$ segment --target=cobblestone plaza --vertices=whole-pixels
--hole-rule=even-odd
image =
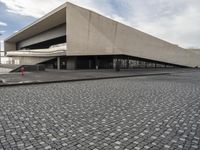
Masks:
[[[24,86],[8,87],[4,87],[0,88],[0,149],[25,149],[29,150],[36,149],[65,149],[74,150],[105,150],[109,149],[114,150],[166,149],[182,149],[187,150],[200,149],[200,72],[194,72],[190,73],[186,73],[158,76],[141,77],[116,79],[76,82]]]

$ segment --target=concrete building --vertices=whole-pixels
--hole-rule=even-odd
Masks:
[[[12,58],[12,64],[29,65],[44,64],[47,68],[70,69],[76,69],[115,68],[117,63],[122,68],[171,67],[200,67],[200,56],[192,51],[188,50],[167,42],[135,29],[91,11],[67,2],[23,29],[9,37],[5,41],[5,49],[7,56]]]

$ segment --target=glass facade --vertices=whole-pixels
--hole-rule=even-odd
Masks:
[[[170,64],[159,62],[151,60],[144,59],[126,56],[116,56],[111,55],[107,56],[77,56],[72,58],[74,58],[72,62],[70,59],[71,57],[64,56],[60,57],[60,69],[68,69],[68,64],[74,64],[75,68],[73,69],[112,69],[116,68],[116,64],[120,66],[118,67],[121,69],[128,69],[147,68],[166,68],[181,67],[181,66]],[[54,59],[44,63],[48,69],[49,68],[56,69],[58,64],[57,61],[57,59]]]

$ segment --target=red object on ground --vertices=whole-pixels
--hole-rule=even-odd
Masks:
[[[24,76],[24,67],[22,67],[20,68],[21,76]]]

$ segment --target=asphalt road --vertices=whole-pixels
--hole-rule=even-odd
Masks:
[[[182,149],[187,150],[200,149],[200,72],[192,72],[161,76],[140,77],[78,82],[35,85],[8,87],[0,87],[0,149],[56,149],[105,150],[109,149],[114,150],[165,149]]]

